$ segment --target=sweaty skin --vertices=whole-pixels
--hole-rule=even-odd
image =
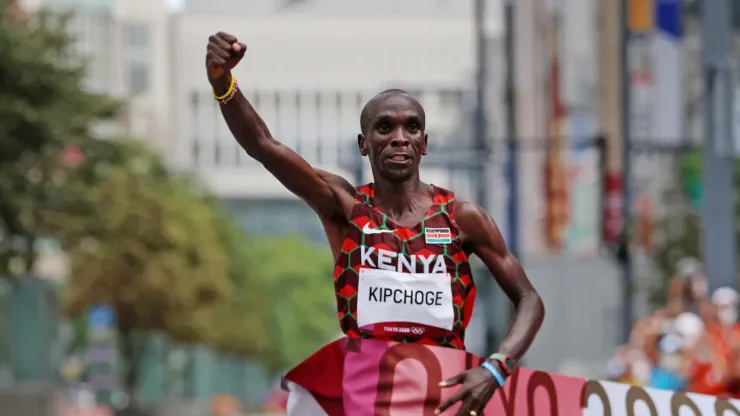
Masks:
[[[358,136],[359,152],[370,160],[375,186],[374,203],[396,223],[411,226],[421,220],[432,204],[433,189],[431,185],[421,182],[419,176],[419,166],[422,156],[427,155],[427,140],[424,109],[416,100],[401,90],[389,90],[381,93],[368,102],[361,115],[361,132]],[[334,256],[338,255],[348,227],[355,197],[354,187],[342,177],[314,168],[295,152],[276,140],[260,117],[241,92],[237,91],[235,97],[225,105],[220,105],[223,116],[232,134],[248,155],[259,162],[288,189],[307,203],[320,217]],[[459,200],[455,204],[456,219],[466,253],[478,255],[515,306],[514,320],[498,351],[519,360],[530,346],[544,319],[544,306],[517,259],[508,251],[498,227],[485,210],[470,201]],[[461,385],[458,391],[438,409],[442,412],[456,402],[462,402],[458,415],[480,414],[498,386],[492,375],[482,368],[474,368],[443,382],[444,387]],[[247,46],[231,35],[220,32],[209,37],[206,59],[208,78],[216,94],[223,95],[228,90],[232,70],[244,55]]]

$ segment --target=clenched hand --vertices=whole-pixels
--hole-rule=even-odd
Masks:
[[[210,36],[207,47],[206,62],[207,73],[210,82],[213,83],[221,79],[235,67],[243,57],[247,49],[245,43],[240,43],[235,36],[223,32],[219,32],[214,35]]]

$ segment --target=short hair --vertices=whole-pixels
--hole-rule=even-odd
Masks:
[[[413,101],[418,108],[423,118],[426,116],[423,108],[419,102],[405,90],[395,88],[391,88],[380,92],[373,97],[366,103],[361,112],[360,118],[361,132],[366,133],[367,124],[372,114],[372,105],[381,99],[391,95],[404,95]]]

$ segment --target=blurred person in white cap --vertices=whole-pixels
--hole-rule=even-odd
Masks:
[[[728,373],[728,362],[722,355],[718,355],[716,347],[708,335],[706,326],[703,320],[695,314],[688,312],[684,312],[677,317],[673,323],[671,330],[673,335],[677,336],[675,341],[680,343],[680,354],[674,352],[671,343],[672,335],[667,336],[661,344],[662,366],[674,371],[679,357],[681,361],[679,373],[685,384],[684,389],[692,392],[713,395],[718,395],[725,391]]]
[[[676,334],[680,336],[686,347],[691,348],[695,347],[699,342],[705,330],[705,327],[704,323],[698,315],[690,312],[685,312],[677,316],[673,324],[673,329],[675,330]]]
[[[712,351],[712,361],[714,378],[721,378],[724,385],[724,391],[716,392],[700,392],[716,395],[729,392],[735,396],[740,390],[740,326],[737,322],[740,303],[740,294],[735,290],[729,287],[723,287],[716,290],[710,297],[714,315],[707,319],[707,327],[708,338],[711,343]]]
[[[740,348],[740,327],[737,322],[738,316],[738,308],[740,305],[740,294],[735,290],[729,287],[723,287],[716,290],[712,295],[711,300],[715,311],[713,319],[708,324],[708,332],[710,337],[716,345],[724,354],[729,355],[734,350]]]
[[[729,287],[723,287],[716,290],[712,295],[712,303],[716,306],[718,322],[723,328],[732,328],[737,324],[738,312],[738,307],[740,304],[740,294],[735,290]]]
[[[728,362],[724,354],[718,349],[716,344],[708,332],[711,321],[705,321],[695,314],[688,312],[684,312],[677,317],[674,323],[674,330],[681,338],[684,343],[683,354],[685,370],[684,372],[687,383],[686,389],[692,392],[711,395],[721,394],[725,389],[728,373]],[[704,305],[703,310],[707,310],[709,305]]]
[[[677,333],[671,333],[663,336],[658,345],[659,354],[660,358],[657,366],[654,367],[650,376],[650,387],[666,390],[677,391],[682,391],[687,387],[686,365],[685,358],[683,354],[686,344],[682,335]]]

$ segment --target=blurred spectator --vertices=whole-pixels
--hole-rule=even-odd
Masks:
[[[696,314],[700,313],[701,304],[706,300],[708,288],[708,283],[703,273],[701,264],[695,258],[685,258],[678,262],[677,267],[677,275],[684,282],[683,299],[683,311],[692,312]]]
[[[677,334],[668,334],[663,337],[659,343],[659,360],[652,370],[650,377],[650,386],[662,389],[677,391],[683,390],[686,386],[685,367],[683,352],[684,341]]]
[[[729,287],[720,288],[709,296],[707,281],[700,264],[696,259],[687,258],[677,263],[676,278],[669,282],[666,306],[649,316],[634,323],[628,344],[621,347],[607,365],[607,377],[614,381],[675,391],[686,391],[726,397],[740,398],[740,326],[737,322],[740,311],[740,293]]]

